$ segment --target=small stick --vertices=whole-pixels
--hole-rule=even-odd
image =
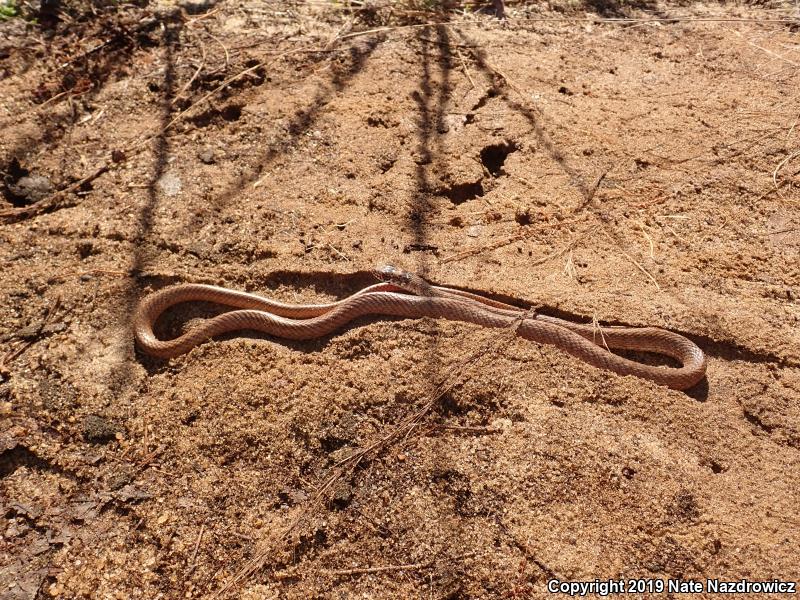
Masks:
[[[461,48],[474,48],[479,46],[473,44],[462,44],[456,43],[449,41],[446,42],[438,40],[431,39],[426,37],[421,36],[417,38],[415,38],[428,43],[440,45],[448,47]]]
[[[577,273],[574,265],[572,249],[568,253],[568,254],[564,269],[564,274],[570,279],[576,279]]]
[[[488,251],[498,249],[518,241],[524,240],[535,234],[539,230],[532,228],[526,230],[484,246],[477,248],[469,249],[442,259],[441,263],[448,263]],[[575,240],[563,250],[534,263],[529,266],[534,266],[560,256],[571,249],[582,236]],[[557,227],[580,222],[584,219],[580,218],[569,221],[560,222],[555,224],[548,225],[545,227]]]
[[[647,232],[643,223],[642,222],[638,222],[639,227],[647,241],[649,245],[649,252],[651,259],[655,260],[654,247],[654,242],[651,236]]]
[[[74,88],[70,88],[69,90],[66,90],[54,95],[44,102],[37,107],[36,106],[35,112],[41,112],[43,108],[54,102],[62,97],[71,93]]]
[[[489,427],[446,425],[435,425],[430,431],[442,430],[449,431],[455,431],[467,433],[482,434],[490,434],[497,433],[497,431]]]
[[[207,18],[219,12],[223,7],[222,3],[215,8],[203,14],[193,18],[186,22],[186,26],[190,26],[199,21]]]
[[[610,351],[604,336],[602,328],[597,317],[596,312],[593,313],[592,323],[594,331],[593,332],[593,343],[597,344],[596,337],[597,333],[599,333],[602,343],[606,350]]]
[[[201,526],[194,548],[190,561],[190,570],[195,568],[196,564],[196,559],[201,541],[204,533],[205,527],[205,521]]]
[[[230,62],[230,57],[229,52],[227,48],[219,38],[208,32],[209,37],[210,37],[221,46],[224,52],[225,56],[225,71],[227,72]]]
[[[604,230],[602,231],[608,239],[617,246],[621,254],[637,267],[655,286],[659,291],[661,288],[657,281],[645,268],[624,250],[622,248],[618,243],[614,241],[612,237]]]
[[[355,15],[353,15],[340,29],[326,44],[324,47],[324,50],[329,50],[346,34],[351,30],[355,19]]]
[[[800,227],[794,227],[790,228],[782,229],[774,231],[769,231],[761,233],[754,234],[752,235],[759,236],[769,236],[795,232],[800,231]]]
[[[331,244],[326,244],[327,247],[343,260],[350,263],[350,259],[344,254],[334,246]]]
[[[586,199],[585,206],[591,203],[597,191],[601,185],[607,175],[608,171],[602,173],[593,187],[589,192]]]
[[[394,571],[406,571],[417,570],[430,567],[434,561],[429,561],[424,563],[418,563],[402,565],[391,565],[380,567],[375,567],[359,568],[336,570],[322,570],[321,574],[332,576],[344,576],[379,573]]]
[[[773,182],[775,187],[775,191],[783,198],[784,198],[783,194],[780,192],[778,183],[777,178],[778,173],[782,167],[795,157],[800,156],[800,150],[789,155],[782,160],[777,166],[773,172]]]
[[[787,134],[786,139],[786,145],[788,146],[789,142],[789,138],[791,138],[793,132],[797,124],[798,118],[795,118],[795,119],[790,128]]]
[[[735,33],[739,37],[743,39],[746,43],[770,55],[788,63],[789,64],[795,67],[800,67],[800,63],[791,60],[769,49],[759,45],[746,38],[738,31],[732,29],[724,28]]]
[[[476,87],[475,83],[470,74],[465,60],[462,52],[456,46],[456,51],[462,64],[463,69],[465,75],[469,81],[473,89],[477,88]]]
[[[205,65],[206,55],[206,51],[205,46],[200,40],[199,42],[202,54],[200,64],[192,76],[189,80],[174,97],[171,103],[174,104],[178,101],[181,95],[188,90],[191,85],[200,73]]]
[[[148,436],[148,420],[145,414],[143,421],[143,443],[142,456],[146,456],[148,452],[149,441]]]
[[[655,278],[639,263],[628,254],[624,251],[620,249],[621,253],[627,258],[654,284],[656,288],[660,290],[660,286]]]
[[[534,23],[538,22],[571,23],[623,24],[630,23],[689,23],[720,22],[761,24],[772,23],[779,23],[796,24],[800,21],[796,19],[759,19],[737,18],[603,18],[590,17],[586,18],[574,17],[543,17],[541,18],[525,18],[513,19],[513,23]],[[484,23],[477,21],[447,21],[445,22],[430,22],[408,25],[379,27],[373,29],[350,33],[340,38],[341,40],[382,33],[412,29],[441,26],[471,27],[482,27]]]
[[[56,67],[56,71],[60,70],[65,68],[71,64],[99,50],[111,43],[112,40],[108,40],[80,54],[65,62],[60,64]]]

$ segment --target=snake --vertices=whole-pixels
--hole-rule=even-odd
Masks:
[[[431,284],[422,277],[393,266],[384,266],[371,271],[379,282],[338,301],[319,304],[288,304],[250,293],[206,284],[184,283],[160,289],[144,297],[139,303],[133,316],[133,328],[138,348],[146,354],[163,359],[176,357],[215,337],[236,331],[251,330],[290,340],[309,340],[333,334],[358,317],[374,315],[416,319],[425,317],[465,322],[487,327],[512,329],[520,337],[537,343],[552,345],[595,367],[623,375],[636,376],[676,390],[685,390],[694,386],[705,377],[707,360],[704,353],[691,339],[671,331],[654,327],[599,326],[595,323],[577,323],[498,301],[469,291]],[[176,338],[163,340],[154,335],[154,326],[160,315],[169,308],[179,304],[199,301],[215,303],[231,309],[200,323]],[[622,356],[611,350],[638,351],[663,355],[677,361],[681,366],[651,365]]]

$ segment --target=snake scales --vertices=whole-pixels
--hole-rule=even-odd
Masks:
[[[358,317],[366,315],[385,315],[409,318],[431,317],[462,321],[495,328],[515,328],[517,335],[535,342],[554,345],[590,364],[623,375],[635,375],[678,390],[690,388],[704,378],[707,358],[698,346],[683,336],[660,328],[598,327],[591,324],[579,324],[540,314],[457,289],[430,285],[421,278],[393,267],[384,267],[374,272],[382,282],[368,287],[342,300],[333,303],[297,305],[281,303],[252,294],[203,284],[181,284],[157,291],[144,298],[136,309],[133,322],[136,340],[142,352],[161,358],[175,357],[220,334],[241,330],[253,330],[288,339],[305,340],[328,335]],[[173,305],[193,301],[208,301],[236,309],[209,319],[180,336],[170,340],[158,340],[152,327],[160,314]],[[651,366],[612,353],[609,348],[650,352],[668,356],[682,363],[680,367]]]

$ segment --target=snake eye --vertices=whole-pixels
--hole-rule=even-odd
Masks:
[[[388,281],[394,278],[397,274],[397,270],[394,266],[387,265],[374,270],[379,279],[384,281]]]

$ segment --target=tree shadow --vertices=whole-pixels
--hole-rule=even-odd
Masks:
[[[429,222],[432,206],[429,198],[432,191],[429,170],[435,163],[436,159],[444,156],[444,148],[441,133],[444,129],[444,118],[451,91],[451,62],[453,57],[447,28],[442,25],[435,26],[436,38],[435,43],[424,36],[425,28],[419,29],[415,37],[421,48],[420,62],[421,70],[419,89],[413,92],[412,96],[417,105],[417,138],[415,178],[415,188],[406,217],[406,222],[413,236],[412,247],[422,251],[416,253],[414,270],[425,278],[430,271],[426,249],[430,248]],[[437,334],[430,337],[431,345],[427,351],[430,368],[428,375],[431,391],[435,388],[441,367],[437,351],[438,341],[438,325],[434,322]]]
[[[429,267],[425,250],[430,248],[427,222],[432,209],[429,196],[433,191],[428,171],[437,156],[441,157],[445,154],[440,133],[444,130],[444,117],[452,88],[450,75],[452,56],[449,35],[445,26],[439,24],[435,29],[437,38],[435,42],[424,36],[425,29],[418,30],[416,38],[421,47],[421,76],[419,90],[411,94],[417,105],[417,155],[415,173],[416,187],[406,219],[408,225],[414,236],[414,242],[410,247],[420,250],[415,270],[424,277],[428,274]],[[435,59],[438,69],[438,82],[434,84],[433,61],[433,48],[437,48]]]
[[[203,217],[213,212],[218,212],[249,185],[260,179],[269,165],[292,149],[297,147],[303,135],[317,122],[326,106],[349,86],[354,78],[364,69],[368,59],[385,39],[386,35],[379,35],[359,45],[352,45],[347,50],[347,55],[344,60],[333,64],[334,75],[329,82],[318,89],[314,98],[306,108],[297,111],[286,126],[286,134],[271,142],[256,165],[248,169],[224,190],[210,200],[210,208],[195,217],[188,229],[191,233],[198,230],[208,221]]]
[[[124,314],[129,316],[126,332],[132,340],[132,318],[138,300],[141,274],[146,264],[146,245],[152,233],[154,213],[158,204],[157,186],[166,169],[170,148],[166,130],[176,108],[173,103],[176,84],[175,51],[183,25],[182,21],[177,20],[165,25],[162,31],[162,42],[164,46],[164,74],[160,89],[162,93],[159,115],[160,132],[153,141],[153,161],[152,174],[147,184],[146,193],[146,200],[138,215],[133,254],[130,269],[130,274],[124,293]],[[135,378],[131,362],[127,356],[122,358],[120,363],[111,373],[109,387],[118,391],[130,388]]]
[[[509,93],[509,85],[505,78],[491,65],[484,49],[471,38],[461,30],[456,30],[464,45],[468,47],[479,68],[492,82],[494,94],[503,100],[507,106],[525,118],[531,126],[540,144],[551,158],[563,171],[569,178],[571,185],[577,189],[583,198],[583,205],[587,204],[591,201],[594,191],[586,182],[585,175],[573,166],[564,153],[553,141],[543,125],[544,116],[540,111],[527,106],[512,98]]]
[[[626,18],[631,17],[633,12],[639,10],[643,10],[660,14],[658,3],[654,0],[582,0],[585,8],[594,12],[605,18]]]
[[[53,32],[43,43],[46,53],[59,58],[64,49],[71,47],[73,38],[83,36],[105,40],[92,49],[81,52],[43,74],[38,85],[32,92],[37,134],[23,136],[15,146],[5,152],[0,169],[14,171],[9,167],[15,163],[21,165],[23,174],[37,168],[28,162],[28,158],[42,152],[44,148],[54,148],[71,133],[82,117],[83,107],[89,107],[109,82],[128,74],[130,65],[137,50],[158,46],[160,41],[154,37],[160,24],[180,22],[180,13],[176,10],[159,18],[145,19],[134,25],[125,25],[123,11],[101,14],[98,19],[74,24],[63,35]],[[32,200],[16,197],[8,184],[16,182],[7,179],[1,192],[12,205],[19,207],[31,204]],[[5,51],[0,59],[0,64],[13,60],[29,49],[17,47]],[[44,112],[43,107],[49,103],[57,106],[67,101],[71,111]],[[19,122],[19,115],[15,115],[3,125]],[[71,175],[65,186],[78,180],[77,176]],[[86,184],[86,192],[92,184]]]
[[[425,36],[428,27],[420,29],[415,37],[421,48],[420,61],[421,73],[419,90],[414,92],[413,97],[417,105],[417,163],[415,171],[415,190],[405,219],[414,239],[413,247],[419,250],[416,254],[414,270],[424,277],[429,274],[428,251],[433,247],[430,243],[432,205],[430,199],[437,191],[431,180],[430,168],[436,168],[438,177],[448,174],[440,172],[447,169],[446,152],[443,135],[447,130],[445,118],[453,87],[451,73],[455,59],[455,49],[446,25],[434,25],[435,41]],[[452,497],[457,518],[453,522],[449,544],[455,540],[458,546],[467,546],[469,521],[481,515],[471,513],[462,505],[470,495],[468,478],[452,468],[458,461],[448,446],[443,443],[434,445],[438,454],[430,493]],[[443,364],[440,351],[442,330],[438,320],[433,320],[426,328],[428,342],[422,361],[427,367],[422,374],[428,380],[427,391],[433,397],[442,394],[432,412],[431,418],[450,422],[454,415],[451,391],[441,394],[443,389],[462,381],[453,381],[454,369],[461,369],[458,364]],[[465,572],[467,568],[465,559],[453,558],[453,568]],[[469,376],[468,368],[462,375]]]

